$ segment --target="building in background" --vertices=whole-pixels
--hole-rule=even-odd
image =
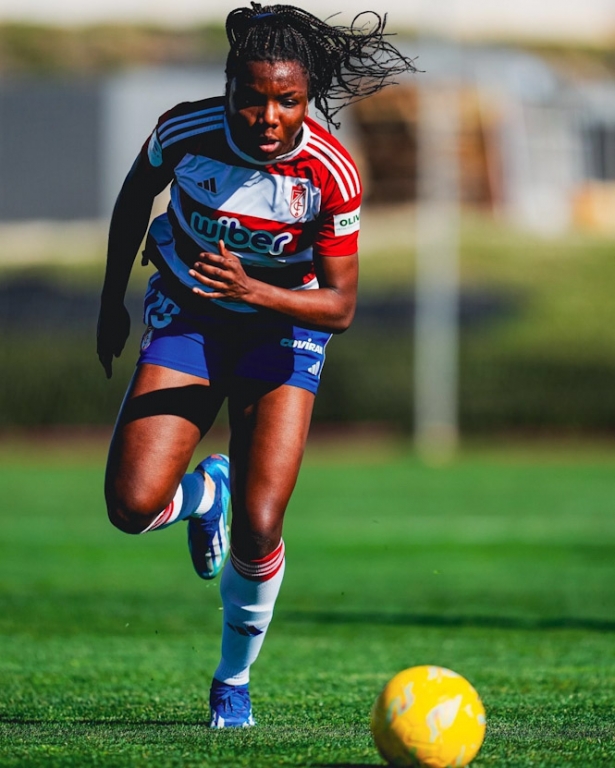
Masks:
[[[615,78],[604,70],[590,72],[573,65],[566,67],[561,60],[550,64],[537,55],[514,49],[429,43],[412,48],[425,71],[397,87],[358,104],[354,114],[363,145],[371,202],[414,201],[417,187],[417,134],[419,119],[416,77],[426,88],[444,81],[455,84],[460,110],[458,142],[461,204],[492,212],[521,227],[548,234],[562,233],[578,225],[615,233],[615,219],[610,213],[615,202]]]
[[[123,180],[141,147],[163,112],[178,102],[219,95],[224,83],[223,68],[210,67],[196,70],[161,68],[139,69],[104,78],[22,78],[0,81],[0,222],[20,222],[38,220],[95,220],[108,218]]]

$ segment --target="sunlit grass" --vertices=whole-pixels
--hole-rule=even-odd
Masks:
[[[367,451],[357,439],[351,453],[339,443],[314,443],[290,507],[286,526],[287,572],[271,632],[253,675],[253,697],[259,727],[248,733],[211,733],[205,728],[207,688],[218,657],[220,613],[217,583],[200,582],[191,571],[183,526],[139,538],[122,535],[107,524],[102,501],[103,444],[72,462],[69,448],[40,446],[0,464],[2,498],[0,560],[0,764],[8,766],[276,766],[367,766],[381,763],[369,735],[369,709],[382,684],[398,670],[414,664],[435,663],[454,668],[474,682],[485,703],[489,720],[485,745],[474,765],[511,768],[608,766],[614,754],[612,692],[615,681],[615,516],[615,460],[604,447],[578,456],[572,446],[559,450],[475,447],[440,468],[424,466],[403,443],[374,439]]]

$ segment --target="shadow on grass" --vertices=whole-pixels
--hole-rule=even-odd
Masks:
[[[338,611],[301,611],[279,610],[277,614],[278,619],[290,622],[326,624],[366,624],[389,626],[471,627],[484,628],[532,630],[565,629],[591,630],[603,632],[615,632],[615,620],[566,617],[543,618],[533,617],[481,616],[461,615],[399,614],[380,612],[364,612],[358,613]]]

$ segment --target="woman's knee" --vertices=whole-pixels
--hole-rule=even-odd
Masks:
[[[130,493],[119,493],[112,491],[107,491],[106,498],[108,516],[111,523],[121,531],[131,534],[139,534],[146,530],[167,505],[164,500],[159,499],[146,492],[139,493],[138,489],[131,489]]]
[[[275,550],[280,542],[282,534],[282,516],[278,515],[263,516],[250,519],[236,514],[234,509],[233,516],[231,538],[233,550],[240,559],[249,561],[265,557]]]

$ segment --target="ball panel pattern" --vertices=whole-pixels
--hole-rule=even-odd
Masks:
[[[378,751],[390,765],[414,768],[462,768],[470,763],[481,747],[485,732],[485,711],[477,692],[466,679],[451,670],[439,666],[426,665],[406,669],[394,676],[386,685],[374,704],[371,720],[372,732]]]

